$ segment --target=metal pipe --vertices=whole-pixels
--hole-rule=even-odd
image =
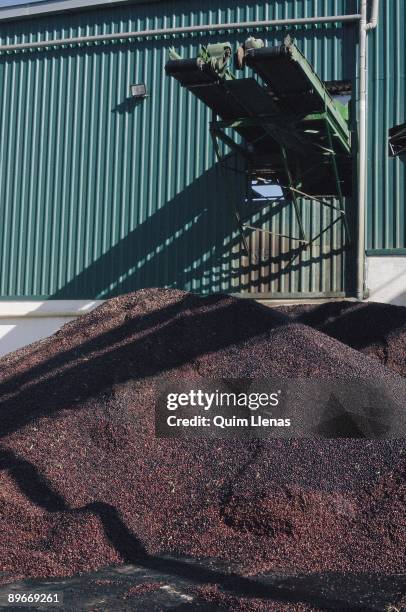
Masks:
[[[359,24],[359,145],[358,168],[358,229],[357,252],[357,279],[356,296],[358,300],[364,300],[365,268],[365,224],[366,202],[366,167],[367,145],[366,121],[367,101],[367,0],[360,0],[361,18]]]
[[[289,25],[305,25],[342,22],[352,22],[361,20],[361,14],[350,14],[348,15],[325,16],[306,18],[299,18],[226,23],[207,25],[178,27],[126,32],[75,37],[14,44],[0,45],[0,52],[15,51],[53,47],[77,44],[81,44],[149,37],[219,31],[221,30],[256,29]]]
[[[360,5],[359,42],[359,146],[358,191],[358,237],[357,260],[357,283],[356,296],[358,300],[363,300],[365,296],[365,266],[366,262],[365,249],[366,215],[367,169],[367,35],[369,31],[377,27],[379,10],[379,0],[373,0],[370,19],[367,23],[367,0],[361,0]]]
[[[379,0],[373,0],[371,12],[370,19],[366,26],[367,30],[371,30],[376,28],[378,23],[379,7]]]

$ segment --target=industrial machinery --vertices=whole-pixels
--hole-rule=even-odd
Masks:
[[[287,36],[281,46],[267,47],[262,40],[250,38],[237,50],[234,63],[237,70],[250,68],[254,76],[237,78],[230,72],[231,48],[230,43],[211,45],[203,49],[197,59],[183,59],[172,50],[170,59],[165,67],[167,75],[173,77],[214,111],[210,129],[218,159],[222,164],[226,164],[226,156],[222,154],[221,142],[245,160],[249,184],[278,187],[281,195],[276,198],[259,198],[262,203],[272,207],[277,199],[292,202],[298,219],[299,236],[290,238],[305,248],[313,240],[305,235],[298,204],[298,198],[314,200],[337,211],[337,220],[344,222],[348,245],[350,238],[343,198],[352,192],[352,151],[348,107],[335,99],[291,38]],[[246,224],[239,211],[239,207],[235,205],[235,212],[245,247],[248,251],[245,231],[259,228]]]

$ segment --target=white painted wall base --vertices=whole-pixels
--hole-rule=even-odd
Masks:
[[[53,300],[44,302],[35,301],[31,302],[23,301],[6,301],[0,302],[0,356],[3,356],[24,346],[53,334],[65,324],[80,315],[90,311],[103,302],[101,301],[77,300],[67,301]]]
[[[4,355],[36,341],[49,336],[53,334],[72,318],[65,317],[39,318],[6,318],[0,320],[0,356]]]
[[[397,305],[406,306],[406,256],[388,256],[368,256],[366,261],[367,269],[367,287],[369,290],[369,301],[373,301],[389,303]]]

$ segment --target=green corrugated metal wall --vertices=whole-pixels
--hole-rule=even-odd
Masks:
[[[260,235],[252,235],[250,260],[242,255],[226,196],[223,179],[216,165],[208,133],[209,111],[163,72],[168,47],[173,44],[184,56],[192,56],[209,37],[183,35],[171,41],[170,37],[4,54],[0,58],[1,107],[0,112],[0,293],[1,297],[100,298],[148,286],[172,286],[197,291],[259,291],[273,295],[300,294],[326,295],[352,291],[354,253],[343,251],[341,223],[333,225],[301,256],[292,260],[293,242],[280,239],[266,242]],[[161,27],[357,12],[357,2],[350,0],[285,0],[262,2],[221,0],[202,3],[181,1],[130,5],[103,10],[71,13],[0,25],[2,44]],[[355,84],[357,25],[304,27],[296,30],[298,44],[324,80],[349,79]],[[374,190],[389,197],[370,209],[380,224],[382,215],[392,217],[402,207],[387,173],[383,179],[378,169]],[[301,202],[303,220],[312,238],[332,223],[332,211],[321,211],[318,204]],[[378,78],[376,87],[386,121],[402,111],[393,112],[394,102],[386,97],[384,48],[373,48]],[[281,233],[298,234],[292,209],[285,205],[263,221]],[[386,126],[380,124],[371,148],[378,163],[386,156]],[[151,97],[137,105],[127,97],[130,83],[146,82]],[[236,44],[246,38],[246,32],[213,34],[215,40],[227,39]],[[396,28],[388,18],[379,35],[381,42],[394,49],[388,28]],[[282,40],[285,30],[260,33],[272,45]],[[404,228],[399,217],[396,244],[404,244]],[[396,161],[398,186],[404,185],[404,168]],[[402,0],[395,0],[399,17],[405,12]],[[234,178],[235,195],[242,194],[242,184]],[[399,94],[404,84],[398,84],[392,74],[392,85]],[[346,202],[354,226],[354,203]],[[375,232],[377,245],[383,231],[381,225]]]
[[[389,158],[387,145],[388,129],[406,121],[406,2],[402,0],[383,0],[380,4],[380,18],[378,30],[369,39],[369,145],[368,172],[368,205],[367,248],[371,250],[380,249],[404,249],[406,245],[406,158]]]

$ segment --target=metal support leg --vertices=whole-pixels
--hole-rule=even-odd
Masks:
[[[298,222],[301,239],[302,239],[304,243],[308,244],[304,230],[300,214],[299,206],[297,200],[296,193],[291,190],[292,197],[292,201],[294,206]],[[290,187],[293,187],[293,182],[291,174],[289,168],[287,160],[287,155],[285,147],[282,146],[281,149],[286,173],[289,183]]]
[[[329,147],[333,152],[331,155],[332,163],[336,182],[337,190],[341,213],[343,218],[348,244],[350,244],[351,240],[350,230],[346,213],[344,206],[344,199],[342,193],[341,184],[339,178],[338,168],[337,167],[336,156],[334,152],[331,131],[330,126],[326,120],[326,127],[328,135],[329,143]]]
[[[240,214],[231,196],[231,190],[228,177],[225,169],[224,168],[222,157],[219,145],[216,131],[211,130],[211,135],[214,147],[215,153],[219,163],[225,179],[227,186],[227,191],[229,195],[230,203],[232,203],[232,206],[244,247],[247,256],[249,257],[249,246],[245,235],[244,226],[242,222]]]

